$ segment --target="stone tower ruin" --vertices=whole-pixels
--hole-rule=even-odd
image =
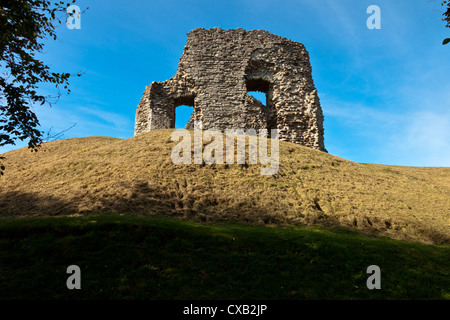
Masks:
[[[182,105],[193,106],[193,112],[186,128],[193,128],[194,121],[202,121],[203,129],[245,129],[278,129],[279,139],[296,143],[326,152],[323,135],[323,115],[318,96],[312,78],[308,52],[302,44],[261,30],[246,31],[240,28],[232,30],[224,30],[217,28],[207,29],[193,29],[189,34],[176,74],[171,79],[161,82],[154,82],[147,86],[136,111],[135,135],[158,129],[175,128],[175,107]],[[266,93],[266,106],[247,93],[251,91],[258,91]]]

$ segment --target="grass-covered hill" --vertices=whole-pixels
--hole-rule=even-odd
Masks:
[[[0,181],[0,299],[208,299],[450,299],[449,229],[450,187],[450,168],[415,168],[359,164],[291,143],[280,142],[280,168],[275,176],[260,175],[260,165],[209,165],[205,164],[173,165],[170,152],[177,143],[170,140],[171,130],[160,130],[125,140],[101,137],[62,140],[46,143],[37,154],[21,149],[4,154],[6,170]],[[69,290],[66,286],[68,265],[78,265],[81,270],[81,290]],[[369,290],[366,285],[369,265],[378,265],[381,271],[381,290]]]
[[[33,153],[24,148],[3,154],[6,173],[0,180],[0,217],[26,217],[72,215],[95,213],[122,213],[134,215],[160,214],[200,221],[240,221],[261,224],[278,224],[319,225],[360,230],[370,236],[386,236],[397,239],[436,244],[450,244],[450,168],[418,168],[355,163],[332,155],[291,143],[280,141],[280,167],[278,173],[272,176],[260,175],[260,165],[216,164],[174,165],[171,159],[171,150],[177,143],[170,140],[172,130],[158,130],[125,140],[107,137],[94,137],[60,140],[44,144],[39,152]]]
[[[127,215],[107,215],[103,214],[78,217],[0,219],[0,299],[105,299],[212,300],[225,300],[378,299],[450,299],[450,246],[429,245],[382,238],[366,238],[355,232],[328,229],[324,227],[277,227],[257,226],[246,223],[220,223],[206,224],[159,216],[136,217]],[[81,270],[81,290],[68,290],[66,285],[68,265],[78,265]],[[371,265],[378,265],[381,271],[381,289],[368,290],[366,283],[369,277],[367,267]],[[295,301],[292,310],[299,309]]]

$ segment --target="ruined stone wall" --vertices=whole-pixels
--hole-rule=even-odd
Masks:
[[[300,144],[326,152],[323,137],[323,116],[317,93],[313,83],[308,53],[302,44],[261,30],[246,31],[242,29],[228,30],[214,29],[195,29],[190,32],[176,73],[171,79],[161,82],[154,82],[147,86],[136,113],[135,135],[156,129],[173,128],[175,123],[175,108],[180,105],[189,105],[195,107],[187,127],[191,127],[194,120],[202,121],[204,129],[269,129],[278,129],[280,139]],[[265,106],[246,92],[259,91],[266,93],[267,101]]]

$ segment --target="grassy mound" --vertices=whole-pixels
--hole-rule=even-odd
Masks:
[[[4,153],[6,169],[5,176],[0,178],[0,217],[21,217],[66,215],[96,213],[125,213],[137,215],[161,214],[200,221],[241,221],[264,224],[318,224],[326,226],[361,230],[367,234],[427,243],[450,244],[450,168],[421,168],[360,164],[292,143],[280,142],[280,169],[274,176],[260,176],[261,165],[196,165],[174,165],[171,160],[171,150],[177,143],[170,140],[171,130],[158,130],[125,140],[105,137],[94,137],[62,140],[46,143],[40,152],[30,153],[26,148]]]
[[[0,299],[176,299],[192,300],[203,299],[268,299],[450,299],[450,247],[407,242],[383,238],[365,238],[355,232],[331,230],[321,227],[266,227],[240,223],[202,224],[165,217],[137,217],[113,215],[89,215],[82,217],[62,217],[15,219],[0,219]],[[78,265],[81,270],[81,290],[68,290],[66,286],[67,275],[66,270],[69,265]],[[369,276],[366,272],[369,265],[378,265],[381,271],[381,290],[369,290],[365,284]]]

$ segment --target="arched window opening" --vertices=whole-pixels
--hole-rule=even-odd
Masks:
[[[269,82],[258,77],[259,78],[247,78],[246,83],[247,93],[252,96],[263,104],[263,110],[266,114],[267,120],[267,125],[266,127],[269,131],[270,136],[270,129],[275,129],[277,125],[277,115],[275,110],[272,104],[272,98],[273,90],[271,84]]]
[[[265,106],[269,105],[268,104],[267,98],[267,94],[270,89],[270,83],[264,80],[260,79],[247,79],[246,84],[247,89],[247,93],[251,95]]]
[[[185,105],[181,105],[175,108],[175,128],[178,129],[184,129],[189,121],[191,117],[193,111],[193,107],[191,106]]]
[[[267,104],[267,97],[266,93],[261,92],[257,91],[248,91],[247,93],[251,95],[256,99],[262,103],[262,104],[266,106]]]
[[[174,99],[174,113],[175,113],[174,117],[173,128],[180,129],[185,129],[188,123],[192,116],[194,104],[194,100],[195,96],[193,95],[188,95],[186,96],[181,96]]]

